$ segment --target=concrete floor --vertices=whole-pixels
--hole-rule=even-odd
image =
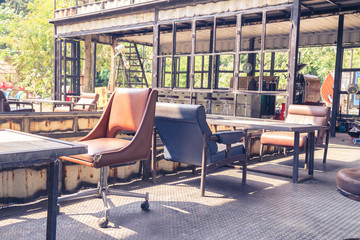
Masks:
[[[141,211],[140,204],[144,200],[126,197],[110,196],[110,206],[117,206],[112,209],[108,228],[102,229],[97,226],[97,219],[103,215],[101,198],[87,199],[63,203],[57,226],[57,239],[218,239],[333,239],[360,238],[360,203],[343,197],[336,190],[335,176],[338,170],[342,168],[360,166],[360,145],[353,145],[347,134],[338,134],[336,139],[331,139],[327,163],[322,165],[322,149],[315,151],[315,171],[313,179],[294,185],[289,178],[249,172],[247,185],[241,185],[241,170],[230,168],[222,168],[207,177],[206,197],[199,197],[200,176],[187,171],[159,177],[157,183],[153,184],[149,181],[138,181],[114,187],[141,193],[150,192],[150,212]],[[45,239],[46,219],[46,200],[35,203],[0,209],[0,239]],[[283,166],[290,163],[291,156],[280,160],[271,161]]]

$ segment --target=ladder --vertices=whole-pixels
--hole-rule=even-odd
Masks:
[[[145,57],[144,46],[141,53],[139,50],[137,44],[133,43],[125,43],[126,50],[122,56],[117,57],[117,61],[116,78],[117,87],[126,87],[130,88],[134,87],[139,88],[149,87],[146,76],[143,63],[144,63]]]

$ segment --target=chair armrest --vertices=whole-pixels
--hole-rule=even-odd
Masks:
[[[218,138],[217,142],[224,144],[232,144],[241,141],[244,135],[244,132],[240,130],[236,130],[238,131],[227,131],[214,133],[213,136],[215,136]]]

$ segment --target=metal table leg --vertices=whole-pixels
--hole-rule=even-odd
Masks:
[[[299,159],[299,133],[300,132],[296,131],[294,133],[294,148],[293,165],[293,183],[297,183],[298,179],[298,175]]]
[[[58,158],[55,161],[50,163],[48,169],[49,169],[48,173],[49,175],[47,179],[48,199],[47,224],[46,237],[47,240],[55,240],[56,238],[56,228],[57,208],[58,186],[59,163],[59,162]]]
[[[309,175],[313,175],[314,167],[314,156],[315,140],[315,132],[309,132],[309,164],[308,173]]]

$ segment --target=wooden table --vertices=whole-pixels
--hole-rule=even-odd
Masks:
[[[72,111],[75,103],[74,102],[66,101],[53,100],[47,99],[24,99],[23,102],[32,103],[40,104],[40,112],[42,112],[42,104],[44,103],[48,103],[53,105],[53,110],[58,105],[64,105],[69,106],[70,110],[71,111]]]
[[[262,119],[224,116],[215,115],[207,114],[207,120],[208,124],[216,126],[226,126],[242,128],[249,129],[260,130],[285,131],[294,132],[294,145],[293,168],[293,176],[292,178],[294,183],[298,182],[299,155],[299,135],[304,132],[308,133],[309,141],[309,161],[308,174],[313,177],[314,165],[314,159],[315,137],[315,131],[324,129],[327,127],[311,125],[285,123],[281,121],[275,120]]]
[[[47,221],[46,239],[56,239],[56,225],[57,207],[58,185],[59,162],[58,157],[72,155],[87,153],[87,148],[81,144],[63,141],[26,133],[5,129],[0,129],[0,169],[12,167],[18,167],[31,166],[37,164],[49,163],[49,173],[51,174],[47,179],[48,198]]]

